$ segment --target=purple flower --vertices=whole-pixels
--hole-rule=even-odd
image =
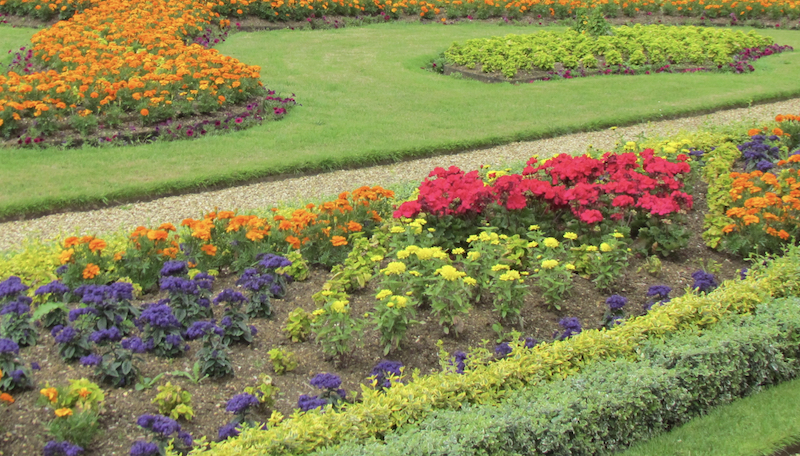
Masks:
[[[114,326],[104,330],[99,330],[94,332],[90,335],[89,340],[97,344],[102,344],[106,342],[115,342],[121,340],[122,336],[118,328]]]
[[[0,311],[0,315],[12,314],[23,315],[30,311],[30,306],[21,301],[20,298],[5,305]]]
[[[58,295],[62,296],[70,291],[68,286],[64,285],[60,280],[54,280],[48,284],[40,287],[35,291],[35,295],[39,296],[40,295],[49,294]]]
[[[228,401],[226,405],[226,411],[239,415],[246,413],[248,408],[252,406],[257,406],[259,403],[259,401],[254,395],[246,393],[242,393],[235,396]]]
[[[168,276],[162,278],[160,281],[160,286],[161,290],[166,290],[172,293],[187,295],[199,295],[199,288],[197,282],[178,276]]]
[[[58,332],[54,338],[56,343],[62,344],[66,344],[72,342],[75,338],[79,337],[78,331],[74,328],[70,326],[65,326],[62,330]]]
[[[166,344],[172,346],[172,347],[176,347],[182,344],[183,340],[181,336],[177,334],[168,334],[165,338],[165,340]]]
[[[215,325],[213,321],[197,321],[192,324],[186,331],[186,340],[195,340],[204,337],[205,335],[213,333],[223,337],[224,331],[219,327]]]
[[[582,330],[579,320],[575,317],[567,317],[560,320],[559,324],[565,331],[557,338],[560,340],[564,340],[574,335],[579,334]]]
[[[71,323],[79,319],[81,316],[91,314],[96,316],[99,312],[95,309],[90,307],[79,308],[70,310],[68,314],[68,318]]]
[[[149,324],[150,326],[160,328],[177,328],[181,326],[180,323],[174,315],[171,308],[165,304],[158,303],[149,306],[148,308],[143,311],[139,319],[140,322]]]
[[[159,448],[157,444],[140,440],[137,440],[132,446],[130,452],[130,456],[159,456]]]
[[[220,441],[225,440],[229,438],[235,437],[239,435],[240,431],[237,429],[238,423],[230,423],[221,427],[218,432],[218,438]]]
[[[251,331],[251,336],[256,336],[258,331],[257,328],[253,325],[249,325],[250,333]]]
[[[298,407],[303,411],[307,411],[318,408],[322,408],[328,404],[327,400],[322,399],[317,396],[313,396],[301,395],[298,400]]]
[[[41,370],[41,368],[38,362],[31,362],[31,369],[37,371]]]
[[[146,414],[141,416],[137,420],[137,425],[143,428],[151,431],[165,438],[177,432],[181,431],[181,426],[174,420],[166,416],[160,415],[152,415]]]
[[[700,270],[693,273],[692,277],[694,280],[693,288],[700,292],[709,292],[719,286],[713,274]]]
[[[740,273],[740,278],[741,280],[745,280],[747,276],[748,272],[748,268],[743,268],[739,271]]]
[[[229,328],[232,324],[232,320],[230,316],[226,316],[224,317],[223,317],[220,323],[220,325],[226,328]]]
[[[67,441],[53,441],[48,442],[43,449],[43,456],[78,456],[83,454],[84,450],[82,447],[72,444]]]
[[[133,299],[133,284],[126,282],[116,282],[108,286],[105,291],[110,299],[117,302],[126,300],[129,301]]]
[[[456,373],[463,374],[466,366],[465,361],[467,358],[467,354],[462,351],[456,351],[453,355],[452,363],[456,366]]]
[[[14,383],[19,384],[24,379],[22,378],[26,376],[24,371],[21,369],[13,370],[10,374],[14,382]]]
[[[310,384],[320,389],[337,389],[341,385],[341,381],[340,377],[334,374],[326,373],[317,374],[317,375],[311,379]]]
[[[230,289],[225,289],[212,301],[216,304],[219,304],[223,302],[232,303],[230,304],[239,303],[243,303],[247,302],[247,298],[241,293]]]
[[[23,284],[20,277],[12,276],[0,283],[0,299],[10,298],[14,298],[18,295],[27,290],[29,287]]]
[[[657,300],[662,300],[667,299],[669,294],[672,290],[671,287],[664,285],[657,285],[649,287],[647,294],[648,297],[653,297]]]
[[[512,352],[512,348],[509,344],[508,342],[502,342],[502,343],[496,346],[495,348],[495,352],[499,357],[503,358],[510,354]]]
[[[756,169],[763,172],[766,172],[773,168],[774,168],[775,165],[771,162],[767,160],[762,160],[758,162],[757,162],[755,166]]]
[[[191,434],[187,432],[183,431],[179,431],[178,434],[178,438],[182,441],[185,446],[190,447],[193,445],[193,439]]]
[[[387,388],[391,387],[391,382],[387,377],[394,375],[398,377],[402,375],[402,370],[403,364],[397,361],[383,360],[376,365],[372,370],[370,374],[370,377],[375,379],[376,385],[383,388]]]
[[[56,275],[60,276],[64,274],[68,269],[68,264],[67,266],[66,264],[59,267],[55,270]]]
[[[215,280],[215,277],[206,273],[203,272],[196,274],[193,280],[199,288],[211,291],[213,284]]]
[[[92,367],[100,365],[102,362],[102,357],[96,354],[89,354],[91,355],[84,356],[80,358],[80,364],[86,366],[92,366]]]
[[[186,262],[182,261],[166,261],[160,271],[161,277],[180,276],[188,274],[188,266]]]
[[[615,294],[606,299],[606,303],[612,311],[616,310],[620,310],[628,303],[628,299],[619,295]]]
[[[272,270],[283,267],[291,266],[292,262],[285,257],[273,254],[261,254],[257,259],[260,257],[259,265],[263,268],[267,270]]]
[[[143,353],[152,349],[153,347],[153,339],[149,339],[149,344],[144,343],[141,338],[137,337],[131,337],[121,341],[122,348],[129,350],[133,353]]]

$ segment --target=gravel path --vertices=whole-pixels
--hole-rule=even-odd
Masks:
[[[284,201],[324,197],[365,185],[388,185],[411,181],[422,181],[434,167],[455,165],[467,170],[477,169],[480,165],[501,166],[507,163],[524,161],[536,153],[541,157],[584,150],[590,144],[599,149],[612,148],[621,136],[627,140],[634,139],[641,134],[652,137],[674,135],[682,130],[689,131],[696,130],[708,125],[719,125],[742,120],[753,120],[754,124],[771,120],[778,114],[800,114],[800,97],[790,100],[738,109],[719,111],[711,114],[635,125],[611,130],[574,134],[547,139],[514,143],[490,148],[381,166],[339,171],[253,184],[215,191],[162,198],[146,202],[129,204],[84,212],[66,212],[23,221],[14,221],[0,224],[0,251],[12,249],[27,237],[46,239],[58,238],[76,231],[85,234],[101,235],[121,229],[130,230],[140,225],[156,225],[166,221],[176,224],[186,217],[197,218],[214,208],[244,211],[275,206]]]

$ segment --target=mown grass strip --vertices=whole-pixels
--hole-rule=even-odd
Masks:
[[[393,23],[366,27],[321,31],[279,31],[236,34],[218,48],[222,53],[262,67],[262,82],[286,96],[296,92],[300,105],[283,121],[266,124],[233,134],[203,138],[190,142],[161,142],[136,146],[74,149],[5,150],[0,165],[0,181],[4,189],[0,198],[0,218],[79,205],[84,206],[238,183],[278,174],[309,170],[322,170],[425,155],[653,120],[800,95],[795,79],[800,53],[786,53],[757,61],[755,73],[742,75],[724,74],[661,74],[638,77],[614,76],[558,81],[518,86],[452,79],[423,71],[419,68],[456,40],[536,30],[479,23],[452,26]],[[777,42],[800,48],[800,32],[763,30]]]
[[[797,413],[797,405],[800,401],[800,378],[776,386],[757,394],[711,410],[707,415],[695,419],[667,433],[662,434],[648,441],[635,445],[626,451],[617,453],[621,456],[685,456],[692,455],[715,456],[754,456],[769,455],[789,444],[800,441],[800,417]]]

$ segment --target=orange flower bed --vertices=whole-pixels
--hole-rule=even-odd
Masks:
[[[8,137],[19,131],[24,121],[35,119],[39,130],[59,129],[55,126],[75,115],[104,115],[116,109],[147,123],[153,123],[184,114],[213,111],[247,101],[258,95],[267,95],[259,79],[260,69],[196,44],[185,44],[187,39],[214,23],[225,26],[228,22],[211,9],[214,4],[185,0],[164,1],[113,0],[103,2],[39,32],[32,38],[34,58],[46,71],[23,75],[12,72],[0,76],[0,135]]]

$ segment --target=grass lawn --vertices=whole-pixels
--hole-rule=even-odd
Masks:
[[[346,164],[372,162],[560,134],[732,106],[746,106],[749,102],[800,96],[796,78],[800,53],[786,53],[759,60],[752,74],[662,74],[636,77],[614,76],[546,82],[517,86],[460,80],[423,71],[420,67],[456,40],[512,33],[529,33],[540,29],[477,23],[452,26],[396,23],[325,31],[280,31],[234,34],[218,50],[261,68],[264,85],[286,96],[294,92],[300,105],[281,122],[270,122],[246,131],[192,141],[162,142],[134,146],[78,149],[4,150],[0,176],[4,190],[0,196],[0,216],[137,197],[244,181],[268,175],[306,169],[330,169]],[[800,48],[800,32],[761,30],[779,42]]]
[[[15,27],[5,24],[0,25],[0,72],[4,72],[13,59],[13,54],[23,46],[27,47],[30,46],[30,39],[38,30],[31,28]]]
[[[622,456],[754,456],[769,455],[790,443],[800,441],[800,416],[797,412],[800,401],[800,380],[793,380],[768,389],[760,393],[711,410],[707,415],[693,420],[669,432],[637,445],[618,455]]]

